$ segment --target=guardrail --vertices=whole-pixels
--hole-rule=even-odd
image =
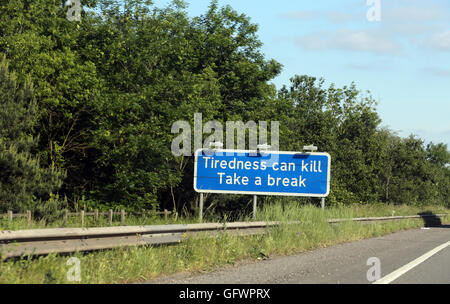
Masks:
[[[92,228],[62,228],[31,230],[7,231],[0,231],[0,254],[3,259],[7,258],[34,255],[44,255],[54,253],[68,253],[80,251],[90,251],[123,247],[153,245],[176,244],[181,242],[188,237],[200,234],[215,235],[225,232],[232,234],[245,235],[261,234],[265,232],[267,228],[273,227],[280,224],[276,222],[254,222],[248,223],[204,224],[168,225],[148,226],[120,227]]]
[[[346,219],[332,219],[327,221],[331,224],[334,223],[339,223],[347,221],[367,222],[378,221],[390,221],[395,220],[416,219],[430,219],[441,218],[447,216],[447,214],[423,214],[425,215],[404,216],[400,216],[380,217],[356,218]]]
[[[45,255],[53,253],[67,253],[91,251],[125,247],[173,244],[180,243],[189,237],[201,234],[212,236],[224,233],[243,235],[253,235],[266,233],[267,229],[278,226],[281,222],[258,222],[216,224],[196,224],[118,227],[92,228],[61,228],[11,231],[0,231],[0,254],[3,259],[32,255]],[[333,224],[349,221],[366,222],[411,219],[441,218],[447,214],[439,215],[425,215],[342,219],[332,219],[327,222]],[[290,222],[287,224],[298,224],[301,222]]]

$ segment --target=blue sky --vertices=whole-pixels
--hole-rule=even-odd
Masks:
[[[379,102],[378,110],[384,125],[405,137],[413,133],[426,141],[441,142],[450,144],[450,0],[379,0],[381,16],[380,21],[370,22],[367,18],[368,11],[375,6],[366,4],[377,0],[322,0],[310,1],[288,0],[219,0],[220,5],[230,5],[236,10],[249,16],[253,23],[259,24],[259,36],[264,45],[262,49],[267,58],[273,58],[284,65],[283,73],[273,81],[279,87],[289,83],[289,78],[296,74],[305,74],[325,79],[327,84],[334,83],[340,87],[355,82],[358,89],[365,91],[369,90],[374,98]],[[188,11],[191,16],[197,16],[206,12],[210,0],[190,0]],[[155,5],[166,6],[171,1],[165,0],[156,0]]]

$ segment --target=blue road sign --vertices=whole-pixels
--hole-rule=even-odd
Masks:
[[[330,190],[330,172],[331,158],[328,153],[277,152],[273,151],[260,152],[237,150],[220,150],[202,149],[195,152],[194,189],[199,193],[218,193],[264,195],[302,196],[313,197],[327,197]]]

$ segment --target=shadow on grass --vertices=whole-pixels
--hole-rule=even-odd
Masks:
[[[439,217],[432,212],[431,211],[427,211],[418,214],[422,219],[424,222],[424,227],[433,227],[446,228],[450,228],[450,225],[443,225],[440,217]]]

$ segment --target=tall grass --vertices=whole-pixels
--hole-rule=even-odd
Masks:
[[[56,228],[70,228],[81,227],[81,217],[68,217],[66,224],[62,219],[51,222],[47,222],[44,220],[37,221],[33,220],[29,225],[26,219],[22,218],[15,218],[11,221],[6,218],[0,218],[0,230],[12,230],[33,229]],[[120,216],[114,214],[112,226],[130,226],[153,225],[180,224],[189,223],[193,223],[198,220],[194,217],[177,217],[174,215],[170,215],[167,220],[163,217],[158,215],[150,215],[142,216],[127,215],[123,224],[120,221]],[[83,228],[100,227],[110,227],[108,216],[99,216],[99,220],[95,220],[93,216],[85,216]]]

